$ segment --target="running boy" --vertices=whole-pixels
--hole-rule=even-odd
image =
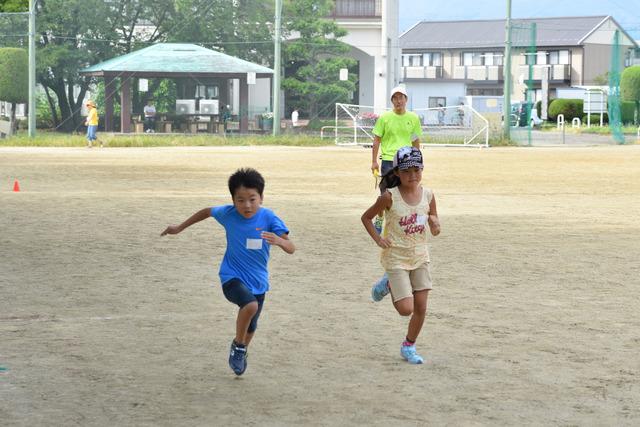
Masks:
[[[247,348],[255,332],[264,301],[265,295],[269,288],[267,264],[268,264],[270,245],[277,245],[287,253],[294,254],[295,247],[288,237],[289,231],[284,222],[269,209],[261,207],[265,182],[260,173],[253,168],[238,169],[228,180],[228,185],[232,198],[233,204],[201,209],[181,224],[168,226],[160,235],[177,234],[186,228],[211,216],[215,218],[226,230],[227,248],[219,272],[223,292],[227,300],[239,306],[236,324],[236,333],[231,345],[229,364],[236,375],[242,375],[246,369]]]
[[[393,159],[393,168],[390,173],[398,177],[400,183],[395,187],[391,187],[377,199],[375,203],[365,211],[361,218],[365,228],[371,237],[382,250],[381,263],[389,279],[389,289],[392,296],[394,306],[401,316],[411,316],[406,337],[401,346],[401,356],[411,364],[422,364],[424,359],[416,352],[415,343],[422,328],[426,315],[428,293],[432,286],[429,268],[430,260],[427,245],[427,223],[432,235],[437,236],[440,232],[440,225],[437,213],[435,198],[431,190],[421,186],[423,163],[421,151],[414,147],[403,147],[398,150]],[[373,225],[372,218],[384,211],[385,225],[383,235],[378,234]]]

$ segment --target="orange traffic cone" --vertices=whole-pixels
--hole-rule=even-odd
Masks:
[[[19,192],[20,190],[19,180],[18,182],[17,178],[14,182],[13,191],[15,192]]]

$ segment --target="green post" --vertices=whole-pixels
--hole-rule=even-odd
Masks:
[[[511,82],[512,78],[511,69],[511,0],[507,0],[507,13],[505,30],[506,32],[504,62],[504,89],[503,112],[503,128],[504,130],[503,135],[505,140],[509,141],[510,137],[511,91]]]
[[[35,36],[36,26],[35,15],[36,11],[35,7],[34,0],[29,0],[29,43],[28,62],[29,84],[28,107],[28,134],[30,138],[35,137],[36,129],[36,105],[35,101],[36,79],[36,74],[35,70],[36,66],[35,43]]]
[[[280,100],[281,72],[281,22],[282,0],[276,0],[275,23],[274,63],[273,95],[273,127],[272,131],[273,136],[279,135],[281,127]]]

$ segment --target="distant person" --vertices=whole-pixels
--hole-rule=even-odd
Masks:
[[[98,114],[95,102],[89,99],[85,104],[88,109],[88,114],[84,124],[87,126],[87,134],[88,148],[92,148],[93,144],[97,139],[97,130],[99,122]],[[100,146],[103,147],[103,143],[104,142],[100,141]]]
[[[456,110],[457,116],[457,124],[460,126],[464,126],[465,110],[465,104],[461,102],[458,106]]]
[[[299,113],[298,108],[294,108],[294,109],[291,114],[292,127],[296,128],[297,127],[299,126]]]
[[[409,146],[420,148],[420,138],[422,135],[422,129],[419,117],[415,113],[407,111],[406,107],[408,99],[407,92],[403,86],[398,86],[391,90],[391,99],[393,106],[393,110],[384,113],[378,118],[372,131],[374,136],[372,151],[372,157],[371,170],[379,173],[380,177],[386,175],[392,168],[393,158],[398,149],[402,147]],[[381,163],[378,163],[378,158],[380,152]],[[384,192],[382,185],[379,191]]]
[[[437,111],[438,117],[438,123],[440,126],[444,126],[445,122],[445,109],[443,105],[442,104],[438,104],[438,113]]]
[[[220,115],[223,125],[224,132],[226,133],[227,129],[227,124],[231,117],[230,110],[230,106],[228,105],[222,105],[220,109],[221,110]]]
[[[423,165],[422,153],[416,147],[402,147],[394,154],[393,169],[387,174],[393,174],[397,179],[396,186],[390,187],[361,215],[361,220],[369,235],[382,250],[381,263],[389,279],[388,284],[374,290],[374,301],[380,301],[390,291],[394,307],[401,316],[411,316],[408,325],[407,333],[400,350],[401,356],[411,364],[422,364],[424,360],[417,352],[415,344],[426,317],[428,293],[432,286],[429,268],[430,259],[427,244],[427,226],[434,237],[441,233],[435,198],[432,191],[421,184]],[[385,222],[383,234],[379,234],[371,221],[383,210]]]
[[[228,184],[233,204],[201,209],[179,225],[170,225],[160,235],[177,234],[192,225],[213,216],[225,229],[227,245],[219,272],[223,292],[227,300],[239,307],[236,322],[236,333],[230,347],[229,364],[235,375],[241,375],[245,372],[247,365],[246,359],[248,347],[256,330],[266,293],[269,289],[269,282],[267,265],[270,257],[270,249],[272,245],[278,246],[289,254],[294,254],[295,246],[289,239],[289,230],[284,223],[273,211],[261,207],[265,182],[260,173],[252,168],[238,170],[229,177]]]
[[[151,99],[149,99],[143,110],[144,114],[144,129],[145,133],[154,133],[155,131],[156,113],[156,109]]]

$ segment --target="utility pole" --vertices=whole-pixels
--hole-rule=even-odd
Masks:
[[[275,25],[274,57],[274,68],[273,91],[273,105],[272,109],[273,113],[273,136],[279,135],[281,126],[280,118],[280,97],[281,75],[281,22],[282,0],[276,0]]]
[[[28,62],[28,81],[29,85],[28,104],[28,134],[30,138],[35,137],[36,129],[36,105],[35,100],[36,78],[36,69],[35,38],[36,25],[35,14],[36,12],[34,0],[29,0],[29,39]]]
[[[510,126],[511,104],[511,87],[512,83],[511,66],[511,0],[507,0],[507,13],[505,31],[506,31],[504,69],[504,86],[503,93],[504,91],[503,108],[503,126],[504,130],[503,135],[505,140],[510,141]]]

